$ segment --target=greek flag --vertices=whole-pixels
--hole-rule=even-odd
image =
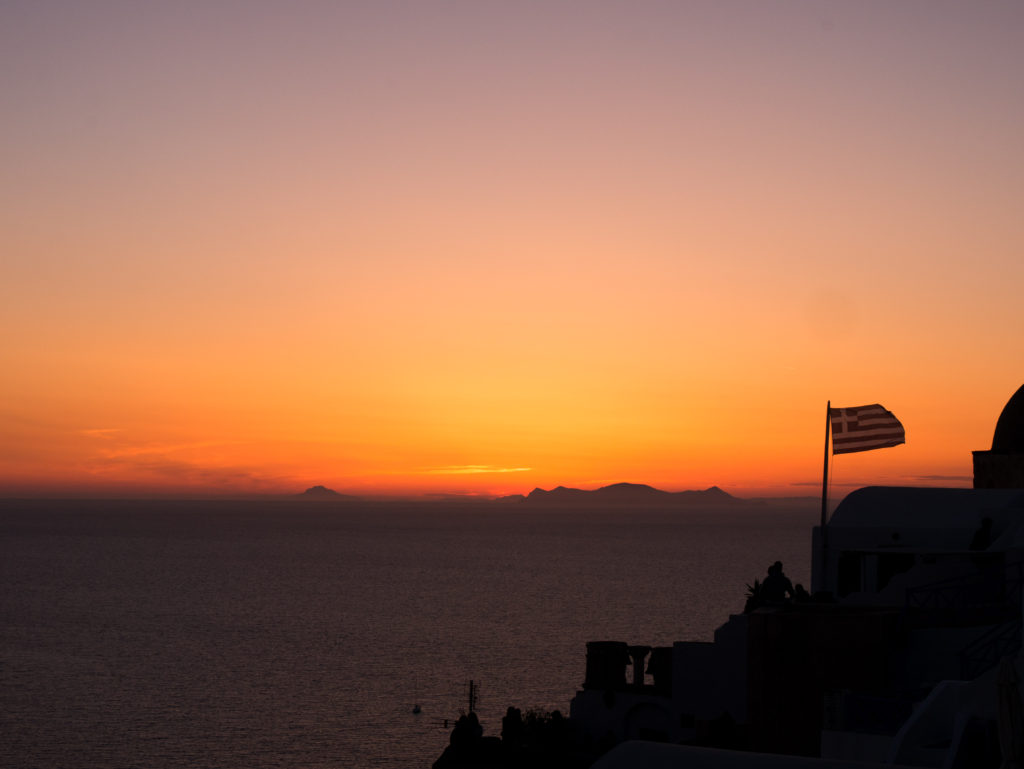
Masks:
[[[831,422],[833,454],[850,453],[894,446],[905,443],[905,434],[903,426],[895,416],[879,404],[847,408],[830,408],[829,413]]]

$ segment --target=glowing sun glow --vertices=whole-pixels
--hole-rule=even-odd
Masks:
[[[5,108],[0,189],[0,494],[293,493],[316,483],[355,494],[524,493],[537,486],[643,482],[671,490],[718,485],[735,494],[812,494],[820,475],[825,406],[881,402],[904,422],[906,446],[836,459],[833,482],[970,484],[971,450],[988,448],[998,410],[1022,382],[1024,253],[1024,97],[1024,5],[763,2],[484,4],[280,4],[256,0],[240,9],[194,2],[125,6],[101,1],[77,6],[13,3],[0,10],[0,90]]]

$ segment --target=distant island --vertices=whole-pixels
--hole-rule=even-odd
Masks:
[[[528,494],[517,494],[495,497],[472,494],[432,493],[419,496],[380,495],[358,496],[340,493],[323,485],[315,485],[300,493],[276,497],[281,500],[359,503],[367,505],[421,503],[425,505],[449,504],[470,505],[498,505],[505,508],[570,509],[586,510],[591,509],[682,509],[748,506],[755,506],[786,501],[793,504],[808,504],[819,501],[819,497],[755,498],[737,497],[716,486],[701,490],[665,491],[646,484],[621,482],[590,490],[560,486],[548,490],[536,488]]]
[[[716,486],[703,490],[691,490],[676,492],[663,491],[645,484],[617,483],[593,490],[585,490],[560,486],[550,490],[536,488],[527,495],[514,495],[498,498],[498,502],[530,505],[608,506],[672,507],[693,504],[710,504],[741,503],[746,501],[731,495]]]
[[[349,495],[341,494],[333,490],[322,485],[317,485],[307,489],[303,492],[294,496],[298,499],[320,501],[334,501],[353,500],[358,498]]]

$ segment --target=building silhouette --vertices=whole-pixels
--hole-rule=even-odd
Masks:
[[[1003,409],[997,422],[993,438],[991,449],[987,451],[981,450],[973,452],[974,488],[1024,488],[1024,385],[1022,385],[1009,400]]]

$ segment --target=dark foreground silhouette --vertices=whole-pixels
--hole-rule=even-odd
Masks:
[[[452,731],[449,745],[433,765],[434,769],[585,769],[598,757],[597,753],[582,751],[571,723],[558,710],[548,713],[529,711],[524,715],[518,708],[509,707],[503,719],[501,737],[485,736],[476,714],[472,712],[459,718]]]

